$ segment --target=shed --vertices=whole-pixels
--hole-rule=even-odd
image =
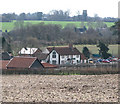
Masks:
[[[12,70],[21,69],[43,69],[43,66],[40,62],[36,57],[28,57],[16,56],[18,57],[13,57],[15,58],[11,59],[7,66],[7,69],[14,69]]]

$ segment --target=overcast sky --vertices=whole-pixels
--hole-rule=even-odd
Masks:
[[[0,3],[1,4],[0,7],[0,14],[5,13],[11,13],[16,12],[14,13],[18,14],[23,12],[28,13],[38,12],[42,11],[43,13],[47,13],[52,10],[70,10],[71,15],[76,15],[77,11],[81,11],[80,12],[81,15],[83,10],[87,10],[88,12],[88,16],[94,16],[94,14],[98,14],[98,16],[103,17],[118,17],[118,3],[120,0],[1,0]]]

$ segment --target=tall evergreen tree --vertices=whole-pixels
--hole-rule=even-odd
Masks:
[[[12,52],[10,44],[8,44],[8,43],[4,37],[2,37],[2,47],[3,51]]]
[[[86,58],[90,58],[90,53],[88,48],[87,47],[83,47],[83,51],[82,51]]]
[[[102,58],[106,59],[110,57],[111,55],[112,54],[108,53],[109,49],[108,46],[101,42],[98,42],[100,43],[96,46],[100,48],[99,50],[99,54],[100,54]]]

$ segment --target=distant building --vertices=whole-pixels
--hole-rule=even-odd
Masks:
[[[83,10],[83,18],[85,22],[87,19],[87,10]]]
[[[88,30],[87,29],[85,26],[82,28],[77,28],[75,27],[74,29],[76,33],[84,33]]]

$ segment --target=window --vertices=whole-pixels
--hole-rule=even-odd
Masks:
[[[56,64],[56,60],[52,60],[52,64]]]
[[[75,58],[72,58],[72,60],[75,60]]]
[[[53,52],[52,57],[52,58],[56,58],[56,52]]]

